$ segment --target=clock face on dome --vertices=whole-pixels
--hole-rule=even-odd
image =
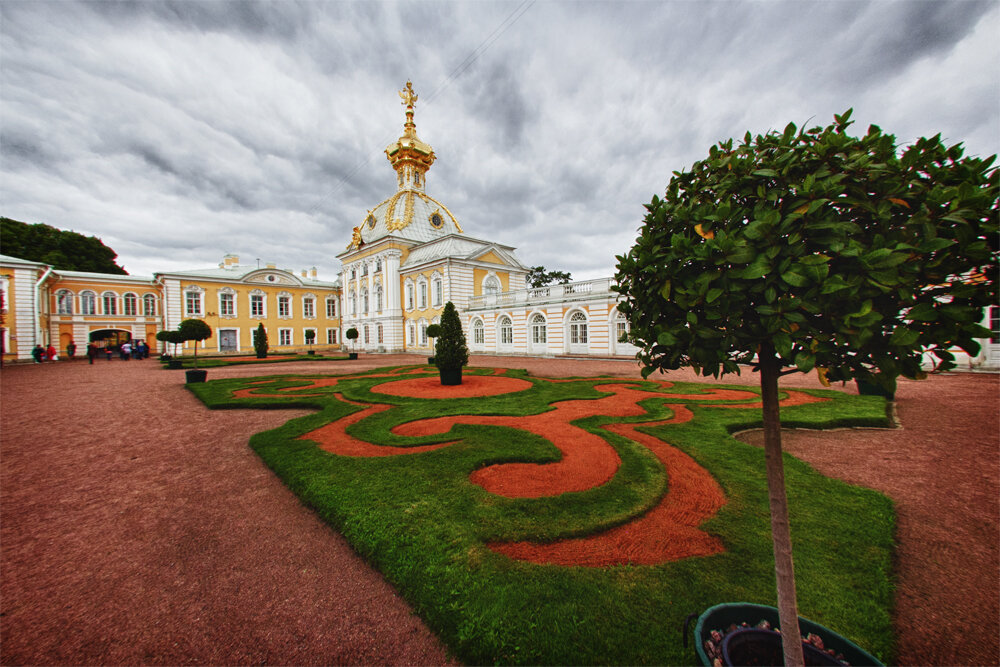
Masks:
[[[433,228],[440,229],[443,225],[443,219],[439,212],[435,212],[428,218]]]

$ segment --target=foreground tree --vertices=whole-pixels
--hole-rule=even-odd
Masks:
[[[979,325],[984,307],[997,302],[997,171],[989,159],[966,158],[960,145],[945,148],[939,137],[923,138],[900,152],[894,138],[872,125],[864,137],[849,136],[850,110],[829,126],[800,131],[791,123],[782,131],[720,143],[687,172],[675,172],[662,200],[654,196],[634,247],[618,260],[615,289],[625,297],[618,307],[630,322],[629,340],[639,347],[644,374],[691,365],[705,376],[739,372],[741,363],[752,363],[760,373],[766,457],[779,612],[784,637],[797,637],[797,608],[781,449],[778,378],[785,373],[817,371],[820,381],[857,379],[890,387],[898,376],[921,378],[922,351],[931,350],[944,369],[954,366],[950,348],[959,347],[974,356],[990,331]],[[803,664],[799,642],[784,642],[786,664]]]
[[[262,359],[267,357],[269,347],[267,333],[262,323],[259,323],[258,327],[253,333],[253,344],[255,351],[256,357]]]
[[[457,385],[462,383],[462,367],[468,364],[468,352],[466,340],[457,311],[454,304],[450,301],[445,304],[441,317],[436,344],[435,359],[435,364],[439,370],[439,376],[443,385]]]
[[[194,341],[194,368],[198,369],[197,355],[198,343],[211,337],[212,335],[212,329],[207,323],[200,319],[186,319],[181,322],[178,327],[179,337],[179,342]]]
[[[554,283],[561,284],[566,284],[572,281],[572,277],[570,272],[553,271],[546,271],[544,266],[531,267],[526,277],[526,282],[530,288],[537,288]]]
[[[0,246],[5,254],[28,260],[49,264],[58,269],[116,274],[128,274],[125,270],[116,263],[117,253],[96,237],[83,235],[75,232],[61,230],[46,224],[30,224],[0,216]]]

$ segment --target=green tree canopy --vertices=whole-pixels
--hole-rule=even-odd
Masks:
[[[454,304],[450,301],[445,304],[440,320],[438,336],[436,340],[435,363],[439,369],[459,369],[468,364],[468,352],[466,340],[457,311]]]
[[[561,284],[566,284],[572,281],[571,273],[558,271],[546,271],[545,266],[536,266],[530,268],[529,272],[526,277],[526,281],[529,287],[535,288],[540,287],[554,283]]]
[[[197,342],[205,340],[212,336],[212,329],[207,323],[200,319],[186,319],[181,322],[178,327],[179,339],[181,342],[186,341],[194,341],[194,365],[197,369]]]
[[[3,217],[0,220],[0,244],[3,254],[50,265],[57,269],[127,275],[126,270],[116,263],[117,253],[97,238],[92,236],[88,237],[72,231],[63,231],[46,224],[30,224]]]
[[[707,159],[695,163],[689,171],[674,172],[663,199],[654,196],[634,247],[618,260],[615,289],[625,297],[618,307],[630,323],[629,340],[639,347],[644,374],[691,365],[707,376],[740,371],[740,363],[755,362],[760,373],[767,472],[779,611],[784,634],[797,637],[797,608],[781,448],[778,378],[781,373],[818,370],[821,380],[853,378],[894,384],[896,376],[921,377],[922,351],[931,349],[946,369],[954,364],[949,348],[957,346],[974,355],[989,331],[979,324],[985,306],[997,303],[998,173],[990,159],[965,157],[961,145],[946,147],[938,137],[922,138],[900,152],[894,138],[873,125],[862,138],[848,135],[850,110],[828,126],[802,130],[790,123],[784,131],[746,137],[737,147],[730,139],[711,148]],[[802,664],[801,644],[786,642],[785,664]]]

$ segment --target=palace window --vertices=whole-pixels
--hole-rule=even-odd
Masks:
[[[408,327],[408,343],[411,345],[415,345],[416,336],[415,331],[415,325],[411,323]]]
[[[540,314],[535,314],[531,320],[531,338],[533,344],[545,344],[547,341],[547,334],[546,321],[544,316]]]
[[[626,318],[619,313],[615,321],[616,329],[616,334],[618,342],[626,342],[625,338],[628,332],[628,324]]]
[[[303,300],[303,317],[308,318],[315,318],[315,299],[312,297],[305,297]]]
[[[474,343],[480,345],[484,344],[484,326],[482,321],[478,319],[473,321],[473,339]]]
[[[509,317],[503,315],[499,321],[500,344],[506,346],[513,345],[513,330],[512,323]]]
[[[327,331],[327,344],[333,345],[337,344],[338,330],[334,328],[329,328],[325,331]]]
[[[291,298],[288,296],[278,296],[278,316],[287,318],[291,316],[291,310],[290,306]]]
[[[578,311],[573,314],[570,319],[570,344],[587,344],[588,340],[587,319],[583,313]]]
[[[71,292],[67,290],[60,290],[57,294],[57,313],[61,315],[69,315],[73,314],[73,296]]]
[[[137,315],[137,296],[132,293],[126,293],[123,298],[123,314],[127,316],[133,316]]]
[[[337,299],[334,297],[328,297],[326,300],[326,318],[336,318],[337,314]]]
[[[350,294],[351,315],[357,315],[357,299],[356,294],[352,291]]]
[[[406,309],[411,311],[414,307],[414,300],[413,285],[409,283],[406,287]]]
[[[143,296],[143,307],[145,316],[156,316],[156,299],[155,295],[148,294]]]
[[[370,343],[370,334],[369,325],[365,324],[363,328],[363,336],[364,344],[367,345]]]
[[[377,325],[377,343],[381,345],[384,341],[383,325],[381,323]]]
[[[376,259],[375,268],[375,272],[381,272],[382,270],[382,262],[380,258]]]
[[[220,293],[220,315],[225,316],[235,316],[235,298],[234,294],[228,293]]]
[[[369,311],[369,294],[366,288],[362,293],[363,310],[362,312],[367,314]]]
[[[86,291],[81,293],[80,298],[81,314],[86,315],[96,315],[96,295],[94,292]]]
[[[441,306],[443,301],[443,281],[440,279],[435,279],[433,283],[433,305],[437,306]]]
[[[292,344],[292,330],[290,329],[284,328],[279,330],[279,345],[283,346],[287,346]]]
[[[251,317],[258,318],[266,317],[264,294],[252,294],[250,297]]]
[[[106,292],[102,295],[103,315],[117,315],[117,295],[112,292]]]
[[[489,276],[484,280],[483,287],[483,294],[489,295],[498,294],[500,290],[500,284],[498,279],[494,276]]]
[[[427,326],[426,322],[420,322],[420,342],[421,346],[426,346],[428,343],[427,330]]]
[[[383,289],[381,285],[377,285],[375,293],[376,297],[376,312],[382,312],[383,308]]]
[[[419,295],[419,308],[422,310],[427,308],[427,282],[422,282],[418,285]]]
[[[198,316],[202,314],[202,294],[197,291],[189,291],[185,293],[185,311],[188,316]]]

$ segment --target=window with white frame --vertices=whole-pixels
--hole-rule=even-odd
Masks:
[[[433,282],[433,306],[441,306],[443,302],[443,282],[441,278],[436,278]]]
[[[337,317],[337,301],[336,297],[330,297],[326,298],[326,317],[330,319]]]
[[[303,298],[303,317],[313,319],[311,318],[315,318],[315,298],[311,296],[307,296]]]
[[[202,315],[202,294],[200,291],[192,290],[185,291],[185,313],[189,316],[198,316]]]
[[[59,290],[56,295],[57,305],[57,313],[61,315],[73,315],[73,294],[68,290]]]
[[[292,345],[292,329],[284,328],[279,329],[279,345],[283,346],[287,346]]]
[[[419,326],[420,334],[420,346],[427,346],[428,342],[427,329],[427,322],[421,321]]]
[[[377,326],[377,344],[384,344],[384,333],[383,326],[380,322]]]
[[[137,307],[138,301],[137,296],[133,293],[126,293],[123,297],[123,314],[127,316],[137,316]]]
[[[486,277],[483,284],[483,294],[490,295],[500,293],[500,283],[496,276],[491,275]]]
[[[405,288],[406,298],[406,309],[411,311],[414,307],[414,286],[411,284],[407,284]]]
[[[570,317],[570,344],[579,345],[587,344],[588,340],[588,332],[587,319],[584,313],[577,311]]]
[[[355,292],[352,290],[350,293],[350,299],[351,315],[357,315],[357,298]]]
[[[338,330],[335,328],[329,328],[326,330],[327,336],[327,344],[333,345],[337,345],[338,334]]]
[[[616,338],[618,342],[627,342],[625,338],[628,332],[628,324],[626,318],[619,313],[616,318],[615,322],[616,332]]]
[[[156,315],[156,296],[152,294],[146,294],[143,298],[143,315],[151,317]]]
[[[304,340],[307,344],[317,342],[317,334],[316,329],[312,328],[306,328],[303,332],[304,336]]]
[[[473,340],[475,344],[480,345],[484,344],[484,325],[482,320],[477,319],[473,321],[472,329],[473,327]]]
[[[363,308],[362,312],[366,314],[369,312],[369,294],[367,289],[362,290],[362,304]]]
[[[415,325],[411,323],[408,327],[408,343],[411,345],[415,345],[416,335],[416,330]]]
[[[513,330],[512,323],[509,317],[505,316],[501,316],[498,326],[499,330],[499,340],[501,345],[505,346],[509,346],[513,344]]]
[[[252,292],[250,295],[250,305],[251,317],[256,318],[262,318],[266,317],[266,309],[265,294],[262,292]]]
[[[379,258],[376,259],[375,268],[375,272],[381,272],[382,270],[382,260]]]
[[[545,317],[539,313],[532,316],[530,325],[531,333],[531,340],[533,344],[542,345],[547,342],[547,329]]]
[[[376,312],[382,312],[383,308],[383,289],[381,285],[377,285],[375,295],[376,293]]]
[[[225,317],[232,317],[236,315],[235,304],[235,294],[228,292],[221,292],[219,295],[219,315]]]
[[[370,336],[369,325],[363,325],[363,340],[366,345],[370,343]]]
[[[109,291],[102,294],[102,299],[103,315],[117,315],[117,294]]]
[[[287,295],[278,295],[278,318],[291,318],[291,296]]]
[[[85,291],[80,294],[81,315],[96,315],[96,293],[89,291]]]
[[[427,308],[427,287],[428,287],[426,282],[420,282],[418,286],[419,302],[419,309],[423,310]]]

